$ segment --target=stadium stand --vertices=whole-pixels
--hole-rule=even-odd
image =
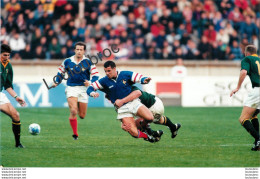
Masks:
[[[88,47],[87,51],[89,55],[96,54],[111,44],[117,44],[121,51],[115,55],[116,59],[121,60],[173,60],[180,58],[187,60],[239,60],[243,55],[239,47],[241,44],[252,43],[259,49],[260,23],[260,0],[170,0],[166,1],[158,0],[138,1],[134,0],[114,1],[110,1],[104,0],[100,1],[90,0],[86,1],[82,0],[78,1],[58,0],[1,0],[1,43],[6,43],[10,45],[13,50],[12,60],[44,60],[63,59],[73,54],[72,47],[75,42],[80,41],[86,42]]]

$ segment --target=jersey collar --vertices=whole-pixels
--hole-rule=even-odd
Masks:
[[[259,57],[257,56],[259,55],[255,54],[250,55],[252,56]]]
[[[70,57],[71,61],[75,63],[76,64],[78,64],[85,59],[86,59],[88,58],[84,55],[83,54],[83,59],[81,61],[77,62],[74,57],[76,56],[74,55]]]
[[[3,63],[1,59],[1,62],[5,69],[6,67],[10,61],[9,59],[5,62],[7,63]]]

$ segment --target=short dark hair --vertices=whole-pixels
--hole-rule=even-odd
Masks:
[[[1,53],[6,53],[4,52],[11,53],[11,49],[9,45],[3,44],[1,44],[1,50],[0,48]]]
[[[245,53],[256,54],[257,52],[257,50],[255,46],[253,45],[247,45],[245,48]]]
[[[85,51],[86,49],[86,44],[83,42],[78,42],[74,45],[74,49],[76,49],[77,44],[79,46],[83,46]]]
[[[115,68],[116,66],[116,64],[112,61],[106,61],[104,64],[104,68],[109,68],[107,67]]]

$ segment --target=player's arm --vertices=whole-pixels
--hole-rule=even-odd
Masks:
[[[141,74],[140,73],[132,72],[131,77],[131,81],[134,83],[148,84],[151,80],[151,78],[149,77],[145,77]]]
[[[7,92],[13,97],[15,98],[18,103],[22,106],[25,106],[26,104],[24,100],[18,96],[16,92],[13,89],[13,71],[11,66],[10,71],[7,78],[6,83],[4,87]]]
[[[85,81],[84,83],[86,87],[90,86],[90,84],[98,80],[99,78],[99,73],[95,65],[96,64],[92,64],[90,68],[91,80],[90,81],[86,80]]]
[[[126,103],[132,101],[137,98],[139,98],[142,94],[142,93],[139,89],[137,90],[132,91],[129,95],[122,99],[117,99],[114,104],[117,108],[119,108]]]
[[[92,97],[97,98],[95,97],[99,97],[99,93],[95,92],[98,90],[100,90],[104,89],[103,85],[102,84],[102,80],[104,79],[99,79],[101,80],[98,80],[92,83],[87,90],[87,94]]]
[[[54,84],[53,82],[52,87],[56,87],[57,86],[61,83],[64,78],[66,72],[65,67],[65,63],[64,65],[65,59],[59,67],[58,66],[58,71],[55,79],[54,80]]]
[[[239,79],[236,89],[232,90],[231,95],[230,93],[230,97],[237,92],[240,88],[247,74],[247,70],[243,69],[240,71]]]

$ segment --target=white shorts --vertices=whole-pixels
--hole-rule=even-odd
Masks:
[[[134,117],[136,114],[138,110],[143,104],[141,103],[139,98],[135,99],[133,101],[129,102],[121,107],[117,110],[118,116],[117,114],[117,119],[123,119],[125,117]]]
[[[160,120],[164,113],[164,107],[163,103],[160,98],[156,97],[155,98],[156,101],[155,102],[149,109],[152,113],[154,117],[153,123],[154,122],[158,122]]]
[[[246,98],[244,102],[244,106],[248,106],[248,107],[260,109],[260,87],[254,87],[249,93],[247,98]]]
[[[78,98],[78,102],[87,103],[88,103],[88,96],[86,92],[88,88],[89,87],[81,86],[67,86],[65,90],[65,93],[67,98],[72,97],[76,97]]]
[[[4,93],[0,92],[0,105],[7,104],[5,103],[10,103],[9,99],[7,97]]]

